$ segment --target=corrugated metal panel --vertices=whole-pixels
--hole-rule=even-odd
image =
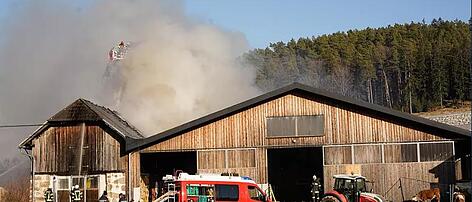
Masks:
[[[324,116],[322,115],[317,115],[315,116],[301,116],[297,117],[297,135],[300,136],[323,136],[324,134]]]
[[[324,136],[324,115],[314,115],[312,116],[292,116],[270,117],[267,118],[267,129],[268,133],[267,133],[269,137],[275,137],[298,136]]]
[[[269,137],[286,136],[295,136],[296,134],[295,127],[296,129],[296,117],[268,117],[267,120],[267,134]]]

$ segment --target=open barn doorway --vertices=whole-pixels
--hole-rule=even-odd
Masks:
[[[162,178],[166,175],[172,175],[178,170],[191,174],[195,174],[197,171],[197,165],[196,152],[157,152],[153,153],[141,153],[141,171],[142,177],[148,188],[149,194],[149,200],[152,201],[162,194],[163,189],[162,184]]]
[[[311,201],[311,184],[313,175],[316,175],[318,178],[323,179],[323,166],[322,147],[309,147],[307,148],[285,148],[269,149],[267,150],[268,162],[268,176],[269,182],[272,186],[276,197],[278,201]]]

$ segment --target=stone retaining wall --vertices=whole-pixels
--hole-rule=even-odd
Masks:
[[[422,117],[439,122],[459,127],[470,130],[471,116],[471,112],[462,112],[460,113],[455,113],[440,115],[429,116],[419,115]]]
[[[35,200],[33,201],[44,201],[44,194],[47,189],[48,188],[52,187],[50,183],[52,181],[50,180],[52,176],[50,175],[35,175],[34,178],[34,185],[33,196]]]
[[[123,173],[108,173],[107,175],[106,173],[107,183],[107,188],[106,188],[110,201],[118,201],[120,192],[121,193],[126,194],[126,181],[125,174]]]

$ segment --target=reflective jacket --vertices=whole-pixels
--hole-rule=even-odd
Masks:
[[[45,201],[48,202],[53,202],[54,200],[54,195],[52,191],[51,190],[47,190],[44,195]]]
[[[79,200],[83,199],[83,195],[81,191],[78,189],[73,189],[71,193],[71,200],[74,201],[81,201]]]

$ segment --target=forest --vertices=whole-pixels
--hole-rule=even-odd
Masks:
[[[287,42],[271,43],[266,49],[255,49],[246,53],[241,57],[243,61],[257,68],[256,85],[265,92],[294,82],[300,82],[311,86],[409,113],[428,111],[447,106],[457,107],[471,99],[470,90],[470,32],[468,23],[459,20],[447,21],[440,19],[434,19],[431,23],[419,22],[413,22],[406,24],[397,24],[379,28],[368,28],[361,30],[352,30],[308,38],[293,39]]]

